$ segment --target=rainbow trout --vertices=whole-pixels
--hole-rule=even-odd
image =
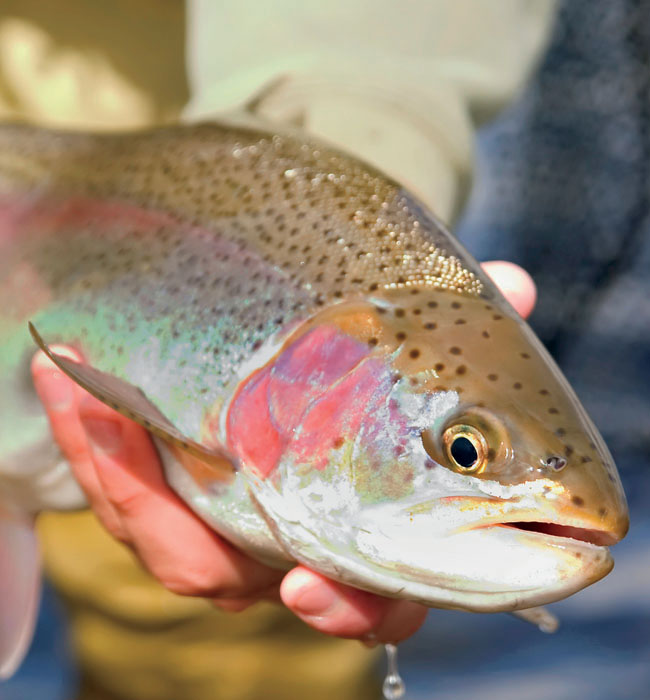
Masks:
[[[155,434],[170,486],[216,531],[253,557],[278,568],[300,562],[339,581],[388,596],[408,598],[432,606],[479,611],[516,611],[560,599],[603,577],[614,565],[607,547],[623,537],[629,524],[625,499],[610,453],[570,387],[538,340],[469,255],[423,206],[393,181],[359,161],[303,136],[226,123],[174,127],[121,135],[74,134],[10,125],[0,127],[0,556],[0,667],[6,676],[16,667],[29,639],[38,585],[38,558],[29,525],[40,509],[79,507],[84,500],[50,438],[46,419],[30,383],[29,361],[37,347],[59,342],[76,347],[85,359],[81,364],[50,353],[55,362],[84,388]]]

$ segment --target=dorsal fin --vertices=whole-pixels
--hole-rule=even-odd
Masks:
[[[222,473],[222,478],[234,475],[235,467],[231,459],[222,449],[203,446],[184,435],[154,406],[141,389],[117,377],[99,370],[85,363],[76,362],[52,351],[33,325],[29,323],[30,334],[42,351],[70,378],[96,398],[167,442],[203,461]]]

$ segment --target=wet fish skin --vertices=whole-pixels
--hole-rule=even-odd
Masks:
[[[570,388],[539,342],[476,264],[436,219],[396,183],[354,159],[304,137],[230,125],[209,124],[118,135],[65,134],[12,125],[0,128],[0,331],[4,339],[0,360],[0,485],[23,481],[25,492],[53,467],[42,460],[31,474],[24,469],[25,454],[48,441],[46,421],[25,377],[34,346],[25,327],[29,319],[45,342],[76,345],[88,363],[76,369],[55,358],[81,384],[149,427],[159,418],[171,447],[160,444],[169,482],[205,520],[240,547],[274,566],[300,560],[335,578],[380,593],[416,599],[431,605],[486,611],[522,609],[567,595],[605,575],[613,563],[604,546],[620,539],[627,529],[627,507],[611,456]],[[466,424],[483,434],[489,451],[486,468],[476,475],[458,472],[441,441],[447,429]],[[25,501],[30,509],[65,505],[66,498],[36,487]],[[135,408],[132,391],[142,391],[146,404]],[[505,525],[526,522],[537,532]]]

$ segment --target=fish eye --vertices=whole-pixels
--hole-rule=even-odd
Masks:
[[[451,443],[450,452],[453,460],[459,465],[466,469],[472,469],[478,460],[478,453],[474,445],[467,437],[461,436],[456,436]]]
[[[446,456],[454,469],[461,473],[481,473],[487,464],[488,448],[487,441],[481,432],[473,426],[463,424],[449,427],[444,431],[442,438]]]

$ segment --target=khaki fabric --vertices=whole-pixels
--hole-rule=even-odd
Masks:
[[[70,615],[72,638],[84,673],[83,700],[123,699],[128,700],[252,700],[308,697],[314,700],[376,700],[379,693],[375,671],[376,656],[358,642],[334,639],[313,631],[280,606],[261,603],[240,614],[223,613],[204,600],[176,596],[162,588],[136,563],[128,550],[111,539],[89,512],[62,514],[45,514],[39,517],[38,528],[45,554],[45,563],[50,579],[62,595]]]
[[[41,125],[93,129],[135,128],[175,120],[189,96],[184,61],[186,25],[184,4],[178,0],[3,0],[0,4],[0,118],[27,120]]]

